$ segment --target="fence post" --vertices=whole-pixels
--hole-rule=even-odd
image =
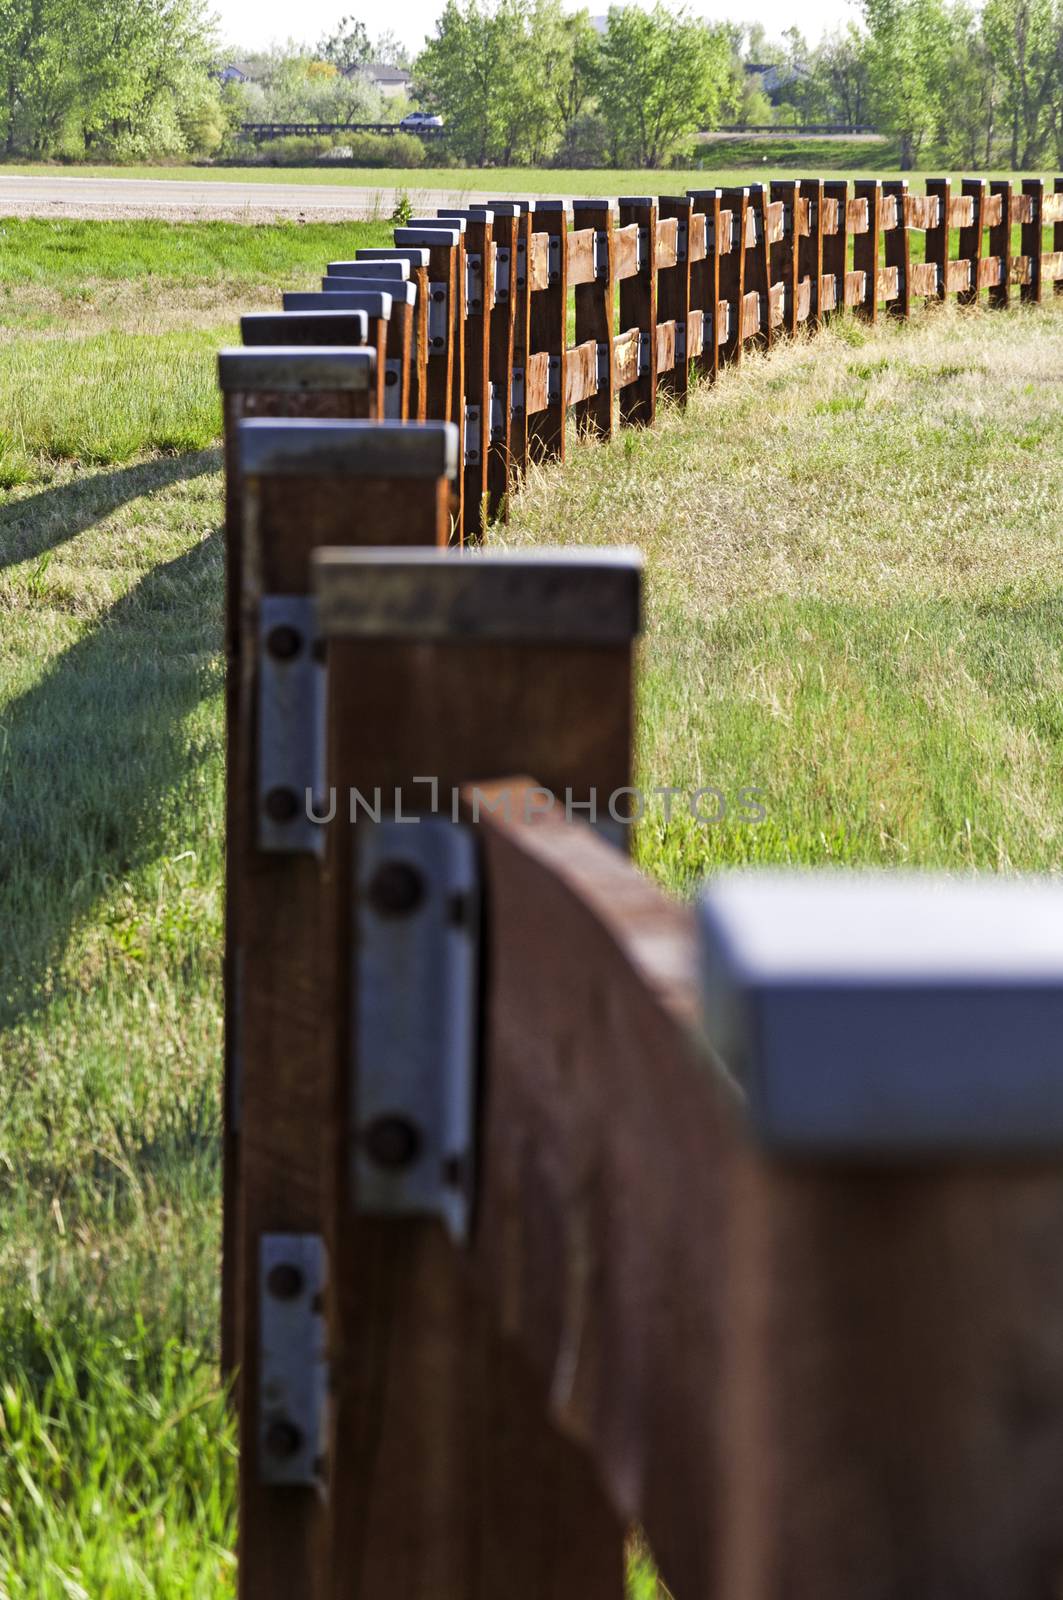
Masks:
[[[781,203],[783,207],[783,221],[782,236],[769,246],[770,281],[772,285],[780,282],[784,288],[782,328],[791,337],[797,336],[798,322],[799,245],[800,241],[798,211],[802,190],[798,180],[780,180],[771,182],[770,197],[772,204]]]
[[[702,346],[698,361],[699,374],[714,382],[718,374],[720,337],[720,262],[719,249],[721,194],[719,189],[688,191],[694,217],[702,219],[699,225],[692,224],[692,235],[696,225],[703,229],[702,255],[691,261],[691,306],[702,316]]]
[[[978,304],[980,292],[980,268],[982,253],[986,180],[982,178],[961,180],[961,196],[971,198],[973,212],[971,224],[961,227],[959,234],[959,258],[968,262],[970,270],[970,284],[958,293],[958,303],[962,305]]]
[[[443,220],[459,218],[465,221],[465,324],[464,343],[465,361],[463,489],[463,537],[466,542],[481,542],[485,531],[487,514],[488,463],[491,435],[490,321],[494,298],[493,287],[494,274],[493,211],[480,207],[460,211],[441,209],[438,216]]]
[[[247,347],[344,347],[363,346],[374,350],[376,389],[373,404],[373,415],[383,415],[385,390],[384,379],[385,355],[388,322],[384,315],[372,318],[363,310],[344,311],[291,311],[246,314],[240,318],[241,339]]]
[[[721,209],[731,214],[729,250],[721,256],[719,267],[720,299],[728,305],[728,326],[726,338],[722,341],[719,357],[721,364],[741,364],[743,349],[743,304],[746,287],[745,269],[747,220],[749,211],[749,191],[746,187],[721,190]]]
[[[799,240],[798,255],[798,281],[807,278],[810,283],[807,325],[810,330],[819,328],[823,320],[821,311],[824,237],[823,228],[823,205],[824,191],[823,180],[818,179],[800,179],[800,195],[808,204],[808,232]]]
[[[413,372],[411,380],[410,409],[411,419],[424,421],[427,413],[427,382],[429,342],[428,336],[429,304],[429,253],[427,248],[360,248],[351,266],[355,268],[377,264],[384,266],[405,262],[408,267],[411,281],[415,283],[417,291],[412,351],[413,357]],[[335,263],[340,268],[348,263]]]
[[[989,254],[999,261],[999,277],[997,283],[990,285],[988,293],[989,307],[997,309],[1007,309],[1010,299],[1012,248],[1012,184],[1010,180],[993,180],[990,184],[990,195],[1000,199],[1001,211],[1000,221],[992,225],[989,230]]]
[[[514,272],[515,296],[513,320],[513,366],[510,435],[509,483],[511,488],[517,485],[527,470],[529,454],[529,430],[527,404],[528,365],[531,346],[530,318],[531,306],[531,241],[532,221],[531,202],[521,200],[514,203],[517,208],[516,241],[516,262]]]
[[[652,426],[656,408],[657,368],[656,329],[657,323],[657,284],[656,280],[657,216],[656,201],[651,197],[621,197],[618,203],[619,227],[638,225],[638,270],[634,276],[620,280],[619,315],[622,332],[639,329],[638,376],[636,381],[620,389],[619,410],[621,426]]]
[[[575,405],[577,430],[605,439],[612,438],[615,388],[613,354],[615,286],[613,244],[614,219],[611,200],[603,199],[578,199],[573,202],[573,226],[575,230],[593,229],[596,236],[595,248],[597,272],[594,282],[577,285],[574,290],[575,310],[575,341],[577,345],[592,339],[598,343],[598,392]]]
[[[659,199],[658,212],[659,221],[676,219],[676,262],[674,266],[662,268],[658,272],[656,317],[658,326],[673,320],[675,324],[674,361],[670,369],[658,372],[658,390],[672,396],[685,405],[689,388],[690,357],[689,348],[689,327],[691,303],[691,275],[690,244],[693,210],[690,198],[669,196]]]
[[[930,178],[926,180],[926,193],[939,200],[939,220],[935,227],[927,227],[925,238],[925,259],[936,266],[938,279],[936,297],[942,301],[947,300],[949,289],[951,186],[950,180]]]
[[[908,320],[911,313],[911,298],[910,198],[908,180],[885,181],[882,186],[883,197],[895,197],[897,210],[896,225],[891,229],[885,230],[885,263],[887,268],[897,268],[898,289],[896,298],[887,304],[887,314]]]
[[[1029,278],[1020,286],[1020,301],[1027,303],[1041,304],[1043,291],[1042,274],[1043,240],[1043,218],[1044,180],[1040,178],[1022,180],[1022,194],[1030,201],[1032,209],[1032,219],[1021,226],[1021,249],[1028,262]]]
[[[878,289],[878,267],[881,231],[882,180],[855,180],[853,197],[867,201],[867,229],[854,235],[853,271],[865,273],[863,298],[855,307],[857,314],[873,324],[877,319]]]
[[[240,599],[242,583],[242,481],[236,456],[238,423],[251,417],[322,416],[352,419],[369,417],[376,392],[375,352],[365,349],[237,349],[219,352],[219,382],[222,393],[225,476],[225,601],[224,605],[225,705],[228,748],[234,751],[240,736],[237,702],[240,674]],[[223,1373],[231,1374],[238,1361],[239,1255],[238,1247],[239,1131],[238,1081],[239,1061],[236,1031],[239,980],[234,888],[236,842],[240,828],[240,792],[232,763],[226,768],[226,840],[224,990],[226,999],[223,1062],[223,1174],[221,1360]]]
[[[570,201],[541,200],[534,203],[532,231],[547,238],[547,285],[532,294],[530,314],[530,354],[546,353],[548,357],[548,402],[545,408],[529,415],[528,422],[531,449],[538,460],[565,460],[565,394],[567,339],[567,237]]]
[[[834,232],[824,232],[823,251],[823,275],[834,280],[834,298],[831,308],[820,310],[823,321],[846,308],[846,279],[849,249],[848,204],[848,180],[831,180],[823,183],[823,199],[833,204],[838,212]],[[823,304],[823,286],[821,282],[821,308]]]
[[[424,314],[418,283],[409,277],[409,265],[406,261],[329,263],[321,285],[322,293],[340,295],[374,286],[388,293],[392,300],[386,344],[385,397],[386,415],[393,420],[408,420],[415,415],[418,368],[428,348],[419,336]],[[287,294],[283,300],[288,310]]]
[[[758,313],[757,330],[748,336],[755,347],[770,349],[773,339],[771,312],[771,266],[769,241],[768,190],[764,184],[754,184],[749,187],[749,214],[752,218],[753,242],[747,246],[745,272],[747,298],[755,293],[757,297]]]
[[[489,330],[489,377],[493,395],[487,473],[488,517],[492,520],[502,513],[508,522],[513,387],[514,333],[517,299],[516,285],[517,241],[519,207],[512,203],[497,202],[489,207],[493,217],[492,237],[495,253],[494,285]]]
[[[603,609],[586,580],[595,564],[574,551],[559,562],[486,552],[422,561],[408,553],[333,551],[319,558],[316,586],[329,655],[330,769],[342,795],[385,796],[379,822],[367,816],[329,828],[336,964],[344,989],[336,1010],[334,1140],[327,1153],[334,1166],[331,1224],[333,1416],[331,1425],[333,1570],[357,1573],[363,1600],[466,1600],[474,1594],[532,1600],[622,1600],[623,1535],[582,1452],[546,1423],[542,1394],[497,1332],[437,1214],[386,1214],[387,1199],[370,1199],[376,1139],[364,1122],[367,1074],[378,1062],[361,1023],[365,997],[357,962],[374,924],[375,896],[391,881],[425,884],[426,868],[414,852],[435,825],[450,837],[454,790],[474,773],[483,784],[530,768],[548,795],[584,808],[595,794],[604,815],[607,799],[631,780],[633,572],[621,570]],[[430,1129],[415,1122],[411,1149],[427,1153],[431,1175],[439,1146]],[[452,1164],[451,1200],[456,1206],[472,1174],[468,1157]],[[478,923],[476,896],[466,885],[460,905],[466,929]],[[430,906],[446,895],[429,880],[416,902]],[[394,816],[420,817],[422,826],[395,827]],[[424,996],[410,990],[411,1009],[424,1008]]]
[[[320,856],[325,830],[307,821],[303,793],[323,787],[321,646],[309,591],[310,551],[323,540],[368,536],[431,544],[445,539],[455,438],[444,425],[258,419],[238,422],[234,463],[242,509],[239,679],[229,756],[235,794],[229,857],[237,947],[232,954],[231,1025],[238,1070],[240,1425],[240,1593],[244,1600],[333,1599],[329,1578],[327,1510],[313,1487],[322,1473],[316,1443],[261,1383],[260,1352],[272,1292],[258,1268],[264,1236],[322,1234],[322,1132],[328,1059],[320,1020],[334,1008],[334,970],[322,927]]]

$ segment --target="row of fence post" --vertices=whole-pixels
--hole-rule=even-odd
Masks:
[[[529,458],[563,454],[568,409],[589,432],[652,421],[659,392],[683,398],[691,377],[840,308],[908,314],[912,296],[1036,287],[1061,276],[1029,232],[1063,210],[1034,195],[935,192],[795,181],[770,190],[712,191],[677,199],[498,208],[410,224],[388,249],[329,264],[320,299],[243,320],[244,346],[221,353],[226,458],[227,854],[223,1363],[237,1378],[240,1419],[240,1591],[245,1600],[494,1600],[620,1600],[627,1525],[642,1520],[680,1599],[775,1600],[779,1593],[849,1600],[912,1592],[1038,1599],[1056,1518],[1043,1489],[1063,1456],[1063,1429],[1037,1436],[1013,1410],[1013,1380],[1051,1412],[1063,1382],[1040,1348],[1032,1310],[1063,1305],[1063,1276],[1037,1284],[1062,1201],[1057,1170],[935,1168],[931,1186],[908,1172],[903,1130],[878,1179],[850,1174],[861,1126],[842,1130],[842,1169],[796,1174],[749,1142],[743,1069],[707,1071],[699,1049],[691,915],[644,884],[603,837],[624,836],[632,782],[633,672],[641,586],[637,560],[618,552],[458,552],[453,530],[474,539]],[[1039,1114],[1019,1119],[1015,1144],[1057,1141],[1054,1094],[1031,1035],[1007,1081],[1039,1083]],[[988,1228],[996,1270],[1016,1254],[1014,1301],[1002,1305],[976,1268]],[[990,1095],[991,1160],[1012,1159],[1009,1124]],[[919,1514],[910,1549],[892,1524],[915,1480]],[[992,1529],[988,1479],[1021,1463]],[[953,1339],[967,1362],[945,1396],[942,1343]],[[988,227],[990,254],[949,261],[950,227],[977,253]],[[927,262],[910,262],[910,229],[927,230]],[[1023,256],[1001,263],[1013,223],[1023,229]],[[830,1475],[830,1497],[818,1503],[806,1474]],[[966,1401],[977,1404],[975,1440],[963,1434]],[[927,1243],[901,1227],[915,1205]],[[896,1424],[902,1397],[921,1427]],[[963,1050],[991,1036],[983,1018]],[[908,1352],[892,1388],[894,1347]]]

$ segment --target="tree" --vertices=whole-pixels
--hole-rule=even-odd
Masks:
[[[1013,168],[1029,168],[1039,160],[1053,121],[1053,111],[1059,99],[1059,51],[1060,29],[1059,10],[1055,0],[987,0],[983,17],[983,31],[990,60],[999,77],[1001,109],[1010,130],[1010,162]]]
[[[615,159],[638,166],[659,167],[681,142],[699,129],[716,124],[731,75],[731,40],[725,27],[708,25],[681,12],[671,13],[658,3],[652,11],[613,6],[608,13],[608,27],[600,45],[592,74],[602,116],[609,131]]]
[[[348,16],[341,19],[334,33],[324,38],[318,46],[318,55],[340,71],[347,72],[370,61],[373,57],[368,33],[364,25],[354,17]]]
[[[863,0],[869,31],[867,59],[871,111],[879,128],[896,136],[900,145],[900,169],[910,171],[925,143],[939,127],[953,36],[952,19],[942,0]]]

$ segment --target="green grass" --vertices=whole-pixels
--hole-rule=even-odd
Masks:
[[[0,172],[59,177],[128,178],[206,183],[337,185],[381,190],[381,216],[389,214],[395,192],[408,191],[413,202],[424,191],[505,195],[512,193],[598,196],[637,193],[683,193],[687,187],[703,187],[716,173],[731,186],[759,182],[784,170],[789,176],[801,168],[809,177],[821,173],[899,176],[896,146],[885,140],[798,139],[784,132],[777,138],[712,140],[699,147],[697,161],[682,168],[636,169],[595,169],[430,167],[399,169],[336,167],[134,167],[82,166],[63,168],[45,165],[0,166]],[[950,175],[940,162],[929,162],[906,176]],[[984,176],[1010,176],[1002,168]]]
[[[151,299],[155,260],[209,256],[213,233],[148,225],[129,280],[108,279],[120,224],[15,225],[33,282],[0,343],[0,415],[7,486],[0,491],[0,927],[0,1597],[23,1600],[220,1600],[233,1592],[235,1436],[217,1382],[222,775],[220,477],[212,357],[249,290],[269,295],[337,250],[329,230],[318,259],[264,263],[255,229],[239,233],[207,300],[196,300],[200,267],[181,280],[188,327],[136,332],[167,303]],[[643,786],[718,787],[730,813],[714,826],[656,808],[639,830],[638,858],[669,887],[687,894],[704,872],[734,861],[877,863],[1058,871],[1063,825],[1063,313],[1055,305],[1007,314],[931,312],[904,329],[838,320],[827,333],[748,360],[680,414],[665,405],[656,429],[574,449],[568,465],[536,469],[515,506],[505,542],[637,542],[649,563],[638,755]],[[653,1568],[637,1550],[629,1574],[632,1600],[653,1600]],[[77,282],[118,288],[119,299],[45,300]],[[767,817],[757,825],[737,814],[738,790],[759,788]]]

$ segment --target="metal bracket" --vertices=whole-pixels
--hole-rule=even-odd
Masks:
[[[509,300],[509,277],[511,254],[510,249],[503,247],[496,247],[495,255],[493,292],[495,305],[507,304]]]
[[[649,265],[649,226],[639,226],[637,234],[636,265],[638,273],[642,271]]]
[[[511,417],[523,414],[525,407],[525,373],[523,367],[513,366],[512,371],[510,406]]]
[[[559,283],[561,278],[561,256],[562,240],[559,235],[548,235],[548,281],[551,286]]]
[[[608,385],[611,375],[611,355],[612,347],[610,341],[597,342],[597,384],[600,392]]]
[[[490,436],[493,441],[503,436],[505,421],[499,384],[489,383],[489,414]]]
[[[522,238],[517,241],[516,252],[516,285],[518,289],[525,289],[527,282],[527,240]]]
[[[386,420],[401,420],[401,384],[402,362],[396,358],[390,358],[385,361],[384,416]]]
[[[477,405],[467,405],[464,412],[465,428],[465,447],[464,458],[466,467],[478,466],[481,460],[480,445],[480,426],[481,408]]]
[[[326,708],[326,671],[320,652],[316,602],[311,596],[263,595],[259,610],[258,663],[258,845],[263,852],[324,854],[324,829],[309,816],[308,795],[318,813],[325,790]]]
[[[596,280],[603,279],[608,276],[609,264],[609,235],[606,230],[595,230],[593,237],[592,256],[593,273]]]
[[[548,365],[547,394],[548,404],[552,405],[561,402],[561,359],[559,355],[549,356]]]
[[[483,259],[479,253],[466,255],[465,296],[466,314],[479,315],[483,313],[484,282]]]
[[[445,351],[448,327],[448,296],[447,285],[442,282],[429,282],[428,334],[429,354],[441,354]]]
[[[475,843],[471,832],[437,815],[359,824],[356,854],[355,1005],[352,1098],[358,1117],[351,1160],[357,1209],[363,1214],[437,1216],[457,1241],[467,1236],[473,1186],[480,890]]]
[[[687,322],[682,320],[677,320],[675,334],[675,361],[677,367],[687,360]]]
[[[679,217],[677,223],[676,259],[678,265],[686,261],[688,253],[688,220],[684,217]]]
[[[641,332],[639,338],[638,362],[637,371],[639,377],[649,375],[651,368],[651,360],[650,335],[645,332]]]
[[[259,1305],[258,1462],[261,1482],[274,1486],[324,1487],[328,1382],[324,1304],[327,1270],[324,1243],[318,1234],[263,1234],[259,1241]]]

